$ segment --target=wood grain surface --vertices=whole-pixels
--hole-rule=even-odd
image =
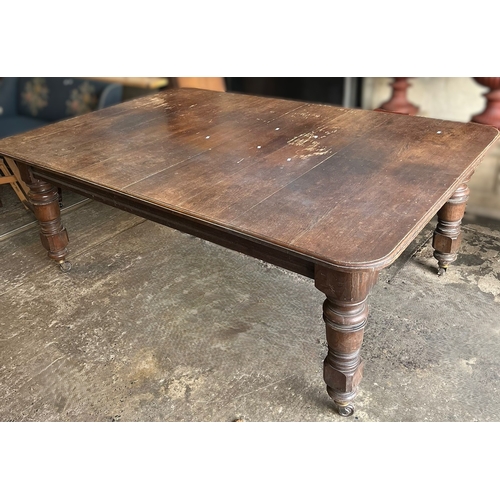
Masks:
[[[0,141],[0,155],[30,165],[35,173],[87,186],[89,193],[93,190],[133,202],[144,202],[160,211],[202,223],[207,229],[260,243],[271,249],[280,249],[309,262],[344,269],[379,269],[392,263],[462,183],[468,178],[498,135],[498,130],[487,126],[268,98],[193,89],[172,89],[51,125]]]

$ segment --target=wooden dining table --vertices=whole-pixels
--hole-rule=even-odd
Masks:
[[[442,274],[455,259],[460,243],[460,226],[469,192],[467,183],[480,161],[499,136],[498,130],[490,126],[248,95],[192,89],[171,89],[1,140],[0,157],[16,165],[29,190],[29,199],[39,223],[41,240],[51,258],[69,271],[67,232],[60,217],[57,187],[67,188],[88,197],[314,279],[315,286],[326,295],[323,308],[328,350],[323,369],[327,390],[340,414],[349,417],[364,368],[360,353],[368,316],[367,298],[381,270],[393,263],[437,213],[439,217],[433,239],[436,274]]]

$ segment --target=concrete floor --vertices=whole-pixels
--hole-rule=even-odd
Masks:
[[[444,277],[438,279],[430,242],[433,226],[429,225],[410,248],[391,266],[384,270],[370,297],[371,311],[363,348],[366,364],[353,418],[345,419],[335,413],[322,381],[322,362],[327,349],[321,312],[323,297],[310,280],[93,201],[70,207],[83,198],[65,192],[64,222],[70,235],[72,271],[66,275],[45,257],[31,214],[25,211],[7,186],[0,186],[0,274],[0,421],[291,421],[295,422],[500,421],[500,221],[466,216],[461,256]]]

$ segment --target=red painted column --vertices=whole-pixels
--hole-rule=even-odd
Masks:
[[[393,83],[391,84],[392,88],[392,95],[390,99],[381,105],[379,109],[381,109],[392,112],[413,115],[418,114],[419,108],[408,101],[407,94],[407,89],[411,86],[408,82],[408,77],[395,77]]]
[[[476,116],[472,117],[471,121],[474,122],[493,126],[500,129],[500,77],[474,77],[474,80],[481,85],[489,88],[489,92],[485,93],[486,101],[486,107],[484,111]]]

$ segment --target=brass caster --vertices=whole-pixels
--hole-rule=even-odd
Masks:
[[[340,416],[344,417],[348,417],[353,415],[354,411],[354,406],[352,403],[344,404],[338,404],[337,402],[337,410]]]
[[[72,268],[72,264],[68,261],[63,261],[59,263],[59,266],[62,272],[69,272]]]

